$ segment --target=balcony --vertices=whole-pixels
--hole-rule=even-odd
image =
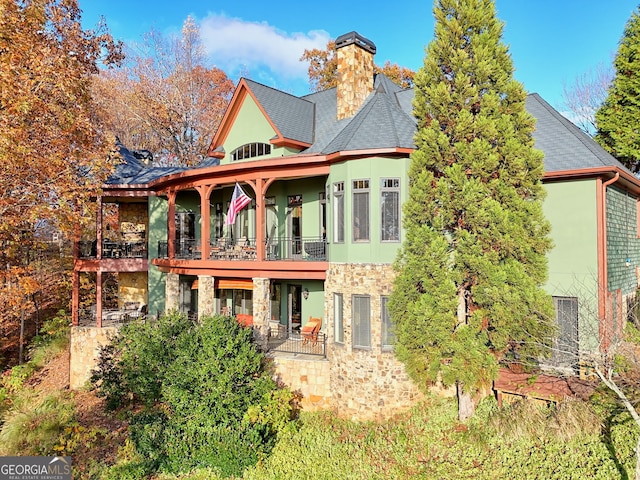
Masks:
[[[142,241],[137,242],[125,241],[116,241],[104,240],[102,244],[102,258],[147,258],[147,249],[146,242]],[[96,241],[79,241],[79,258],[84,259],[93,259],[97,258],[97,252]]]
[[[269,239],[266,243],[266,260],[322,261],[326,261],[326,240],[318,237],[280,237]],[[232,239],[228,238],[220,238],[210,242],[210,260],[256,260],[256,248],[255,239],[249,238]],[[200,246],[200,240],[192,239],[181,239],[175,243],[175,259],[199,260],[203,258]],[[158,258],[168,259],[168,242],[162,240],[158,245]]]

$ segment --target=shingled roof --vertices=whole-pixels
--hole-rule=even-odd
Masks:
[[[615,167],[625,170],[627,169],[588,135],[562,115],[536,93],[528,95],[526,102],[526,110],[536,118],[536,128],[534,132],[535,146],[544,152],[545,156],[544,162],[546,172],[586,169],[601,167]]]
[[[353,117],[340,120],[336,119],[336,88],[298,97],[246,79],[246,84],[270,120],[283,137],[311,145],[301,153],[327,155],[336,153],[363,150],[399,148],[415,148],[413,139],[416,129],[416,121],[412,114],[413,89],[402,89],[383,74],[378,74],[375,79],[373,91]],[[590,137],[557,111],[537,94],[527,95],[526,110],[537,119],[534,134],[535,146],[545,153],[545,172],[557,172],[608,167],[626,170],[624,166],[601,147]],[[184,168],[147,168],[123,146],[121,150],[125,162],[116,171],[109,184],[144,184],[161,177],[184,170]],[[191,169],[215,166],[217,159],[207,159]]]

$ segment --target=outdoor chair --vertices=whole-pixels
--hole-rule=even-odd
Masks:
[[[310,317],[309,322],[304,325],[301,329],[300,333],[303,339],[303,345],[311,342],[314,346],[317,344],[318,336],[322,323],[322,319],[318,318]]]

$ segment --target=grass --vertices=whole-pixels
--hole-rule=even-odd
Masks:
[[[617,420],[604,429],[605,419],[587,403],[570,401],[556,407],[539,407],[530,403],[522,402],[500,410],[493,399],[487,399],[480,405],[474,418],[466,424],[457,422],[455,400],[432,397],[414,407],[411,411],[385,422],[354,422],[340,419],[329,413],[304,414],[299,429],[291,429],[282,435],[270,457],[245,472],[242,478],[247,480],[328,479],[473,479],[483,480],[510,479],[594,479],[633,478],[635,463],[633,448],[639,433],[627,415],[620,411],[614,414]],[[159,476],[159,480],[187,479],[192,480],[221,478],[209,470],[198,470],[182,476]]]

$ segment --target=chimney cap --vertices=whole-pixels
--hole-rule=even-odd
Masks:
[[[370,53],[375,54],[376,52],[376,47],[374,43],[370,40],[362,36],[356,32],[354,31],[342,35],[337,38],[335,42],[337,49],[348,46],[348,45],[355,44],[359,46]]]

